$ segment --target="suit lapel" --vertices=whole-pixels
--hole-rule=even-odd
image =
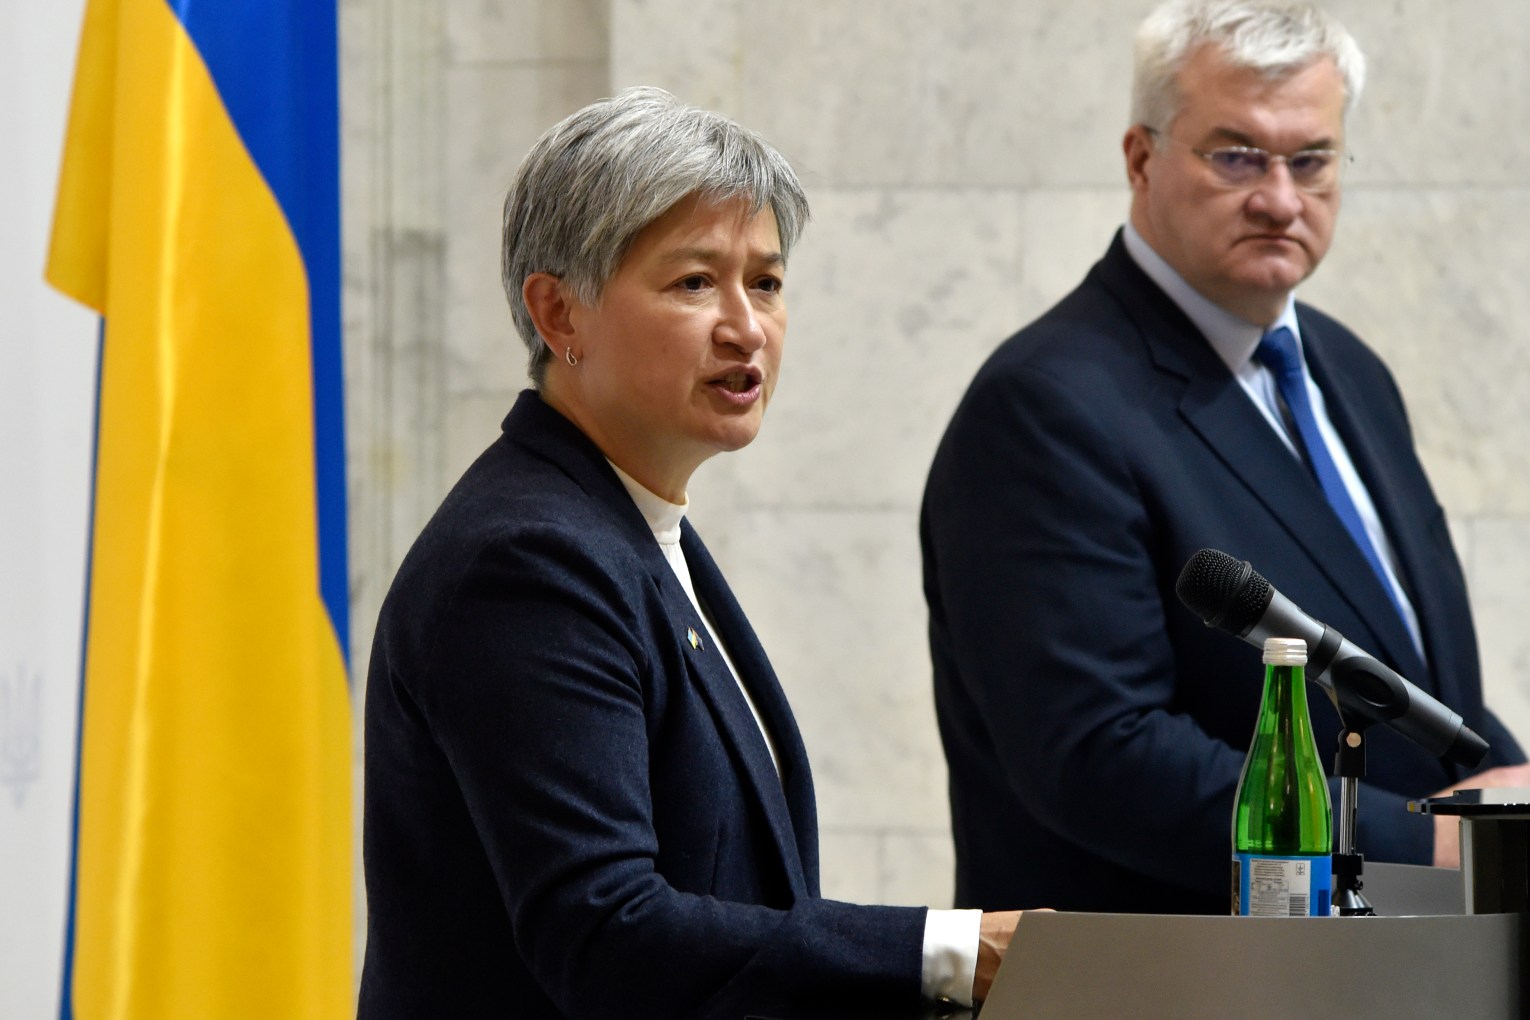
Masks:
[[[682,524],[682,545],[697,592],[757,704],[781,756],[782,775],[778,777],[763,737],[734,678],[640,512],[599,449],[570,422],[546,404],[534,390],[521,393],[504,426],[521,443],[564,470],[586,493],[608,507],[620,532],[631,542],[660,592],[693,681],[708,704],[724,740],[730,745],[769,825],[790,888],[799,896],[817,894],[816,824],[810,775],[801,739],[764,652],[712,560],[687,521]],[[698,637],[695,647],[690,642],[691,631]]]
[[[697,595],[747,688],[775,747],[781,769],[778,775],[762,735],[719,651],[710,647],[693,659],[704,688],[726,725],[761,799],[784,858],[791,864],[793,889],[813,895],[818,894],[818,861],[816,807],[806,750],[785,694],[755,633],[700,538],[688,521],[682,523],[682,546]],[[695,612],[681,592],[687,608]]]
[[[1125,304],[1130,318],[1138,325],[1156,368],[1185,381],[1178,411],[1189,426],[1262,505],[1358,615],[1367,622],[1384,646],[1371,652],[1389,655],[1400,671],[1421,667],[1413,643],[1386,590],[1328,502],[1312,473],[1282,443],[1203,336],[1172,300],[1137,267],[1118,238],[1101,266],[1104,283]],[[1345,403],[1345,390],[1324,388],[1330,412]],[[1369,448],[1363,457],[1352,448],[1351,455],[1368,463],[1375,459]],[[1278,567],[1254,564],[1256,571],[1278,573]],[[1371,490],[1378,504],[1385,502],[1386,491]]]
[[[1431,586],[1419,587],[1411,579],[1426,575],[1430,568],[1418,560],[1428,543],[1418,530],[1428,519],[1418,512],[1421,498],[1433,506],[1433,496],[1416,494],[1407,483],[1392,443],[1379,436],[1366,416],[1355,414],[1355,407],[1365,401],[1364,386],[1345,372],[1343,366],[1330,356],[1320,329],[1303,316],[1302,328],[1310,371],[1325,397],[1328,413],[1370,495],[1398,561],[1399,578],[1423,626],[1430,620],[1443,618],[1441,611],[1427,603],[1434,590]],[[1378,611],[1366,616],[1404,676],[1423,678],[1426,670],[1399,615],[1380,611],[1386,607],[1378,602]],[[1454,691],[1439,691],[1444,696],[1454,695]],[[1431,643],[1425,632],[1426,648]]]

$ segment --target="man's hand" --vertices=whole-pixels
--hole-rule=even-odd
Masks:
[[[1530,763],[1492,768],[1436,793],[1434,797],[1447,796],[1459,790],[1472,789],[1516,787],[1530,788]],[[1434,819],[1434,862],[1435,867],[1459,868],[1461,864],[1459,839],[1460,821],[1457,816],[1435,814]],[[979,970],[981,973],[981,948]]]

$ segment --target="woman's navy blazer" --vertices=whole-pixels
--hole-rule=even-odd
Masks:
[[[699,599],[753,696],[780,756],[779,776],[742,694],[641,515],[600,451],[572,424],[530,391],[521,394],[496,442],[465,473],[408,553],[384,603],[376,631],[366,693],[364,849],[369,933],[360,998],[360,1016],[677,1017],[784,1013],[807,1002],[911,1007],[918,1003],[924,909],[859,906],[820,899],[814,793],[805,749],[784,694],[752,629],[697,534],[685,523],[682,543]]]

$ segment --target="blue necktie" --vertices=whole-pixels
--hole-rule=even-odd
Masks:
[[[1385,591],[1402,617],[1406,617],[1353,501],[1346,488],[1320,431],[1308,395],[1303,367],[1294,336],[1289,328],[1282,326],[1267,333],[1261,339],[1255,353],[1256,358],[1274,374],[1279,392],[1290,413],[1311,467],[1328,502],[1368,561]]]

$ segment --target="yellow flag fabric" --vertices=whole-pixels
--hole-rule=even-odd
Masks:
[[[337,123],[334,0],[270,0],[207,4],[161,0],[88,0],[47,273],[52,285],[100,312],[103,324],[77,799],[75,876],[62,1015],[86,1018],[314,1018],[353,1016],[351,755],[346,653],[343,442],[340,403]]]

